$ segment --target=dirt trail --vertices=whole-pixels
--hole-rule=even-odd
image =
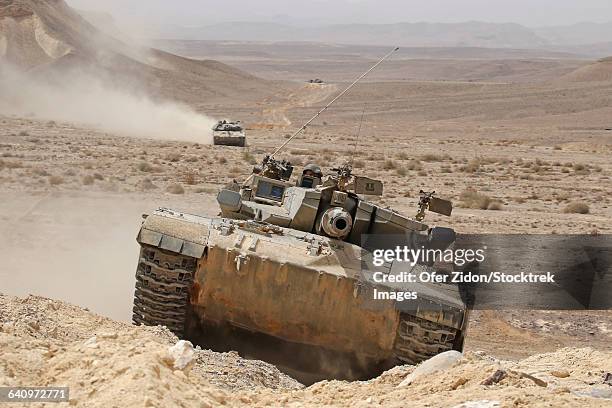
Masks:
[[[323,102],[332,96],[338,89],[337,85],[333,84],[312,84],[308,83],[288,95],[283,96],[283,101],[280,105],[268,107],[263,110],[263,122],[250,125],[254,128],[273,128],[280,127],[282,128],[290,126],[292,123],[288,117],[287,112],[293,109],[298,108],[310,107]],[[270,105],[266,103],[263,105]]]

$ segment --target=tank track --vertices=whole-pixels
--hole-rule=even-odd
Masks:
[[[179,337],[183,337],[184,333],[187,308],[189,300],[189,290],[192,284],[197,265],[197,259],[150,246],[142,245],[136,275],[136,287],[134,295],[133,318],[133,323],[151,326],[161,325],[166,327]]]
[[[401,313],[394,348],[394,354],[403,364],[416,364],[442,352],[454,349],[454,345],[458,334],[458,330],[423,319],[409,314]]]

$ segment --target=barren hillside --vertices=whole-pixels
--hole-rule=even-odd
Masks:
[[[268,92],[274,85],[230,66],[209,60],[198,61],[175,56],[165,52],[126,44],[101,32],[85,20],[62,0],[1,0],[0,5],[0,59],[4,59],[21,69],[30,70],[46,75],[75,68],[91,71],[96,70],[97,74],[111,78],[116,82],[127,81],[139,83],[154,95],[196,104],[198,100],[240,96],[243,100],[256,99]]]
[[[561,79],[571,82],[607,82],[612,81],[612,57],[608,57],[588,65],[582,67],[562,77]]]

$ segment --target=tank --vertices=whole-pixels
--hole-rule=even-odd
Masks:
[[[246,135],[243,127],[239,121],[234,122],[225,120],[221,120],[212,128],[214,145],[219,145],[245,147],[246,143]]]
[[[383,195],[383,183],[367,176],[355,175],[349,162],[324,174],[319,166],[308,165],[294,178],[292,163],[274,158],[280,148],[263,160],[242,183],[233,182],[217,194],[220,215],[211,217],[162,208],[145,216],[137,240],[141,247],[136,274],[133,319],[134,324],[165,325],[179,337],[215,351],[238,351],[242,356],[268,361],[306,384],[323,379],[368,379],[397,364],[415,364],[447,350],[462,350],[468,322],[468,308],[459,287],[451,284],[397,283],[378,283],[367,261],[373,257],[367,240],[400,236],[404,241],[441,249],[451,248],[456,234],[451,228],[432,227],[423,222],[427,210],[450,216],[452,204],[423,191],[414,217],[410,217],[375,203],[369,198]],[[407,302],[394,299],[374,300],[373,293],[383,291],[418,291],[418,299]],[[438,265],[417,263],[411,272],[434,270]],[[389,274],[403,266],[392,263],[384,266]]]

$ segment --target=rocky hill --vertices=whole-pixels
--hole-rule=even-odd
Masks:
[[[243,99],[258,98],[263,94],[269,94],[274,85],[227,65],[211,60],[195,60],[179,57],[165,52],[124,43],[100,31],[88,22],[62,0],[0,0],[0,59],[8,62],[20,69],[46,74],[75,68],[91,70],[96,69],[103,75],[116,81],[135,82],[145,87],[155,94],[192,103],[205,98],[216,98],[239,97]]]

